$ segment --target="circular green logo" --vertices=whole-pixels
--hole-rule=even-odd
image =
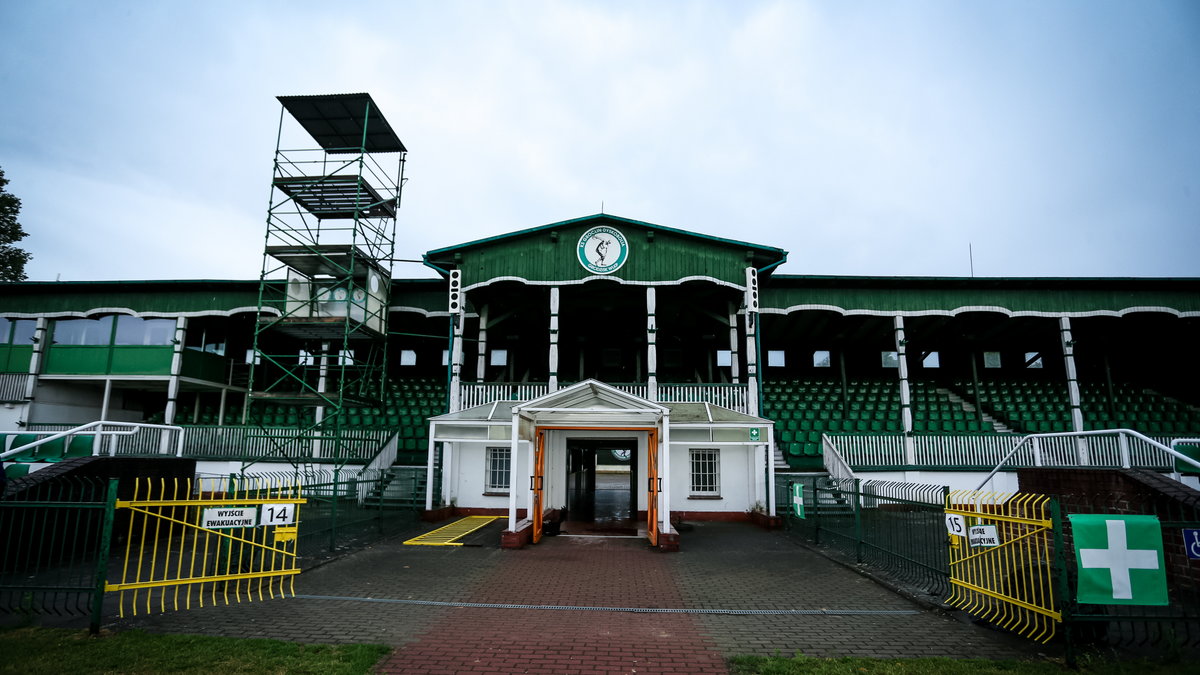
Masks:
[[[604,275],[617,271],[627,261],[629,250],[627,241],[623,234],[614,228],[606,226],[598,226],[588,230],[580,237],[577,247],[578,260],[583,267],[595,274]]]

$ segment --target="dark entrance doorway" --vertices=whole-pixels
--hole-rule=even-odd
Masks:
[[[567,510],[564,529],[567,534],[594,535],[637,535],[636,511],[637,497],[635,476],[637,472],[637,440],[631,439],[573,440],[568,441],[567,484]]]

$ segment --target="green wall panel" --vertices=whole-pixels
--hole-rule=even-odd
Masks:
[[[13,373],[28,373],[32,354],[32,346],[26,345],[16,345],[12,346],[0,346],[0,372]]]
[[[127,347],[113,347],[110,374],[117,375],[169,375],[173,352],[173,346],[129,346]]]

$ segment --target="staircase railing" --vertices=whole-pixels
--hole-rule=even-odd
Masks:
[[[1025,437],[1012,448],[979,485],[975,490],[981,490],[1023,447],[1030,456],[1027,461],[1020,462],[1021,466],[1057,467],[1131,468],[1133,462],[1132,455],[1137,450],[1130,447],[1131,439],[1173,457],[1177,462],[1182,462],[1200,469],[1200,461],[1192,458],[1139,432],[1128,429],[1113,429],[1081,432],[1059,432],[1032,434]],[[1115,435],[1118,444],[1114,453],[1111,447],[1089,447],[1088,440],[1095,437],[1110,437]],[[1064,448],[1061,443],[1055,444],[1054,439],[1075,439],[1074,448]],[[1172,446],[1188,443],[1193,439],[1173,439]],[[1048,441],[1047,447],[1043,447],[1043,440]]]

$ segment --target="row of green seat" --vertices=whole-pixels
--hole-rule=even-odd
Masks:
[[[71,436],[57,438],[27,449],[7,458],[7,462],[23,463],[56,462],[75,457],[92,456],[95,437],[89,434],[77,434]],[[44,434],[12,434],[1,437],[0,450],[6,452],[26,446],[48,436],[59,432],[48,432]]]

